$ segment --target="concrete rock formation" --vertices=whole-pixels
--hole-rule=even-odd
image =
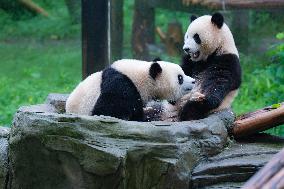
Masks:
[[[143,189],[154,188],[195,188],[208,187],[213,184],[217,186],[234,186],[239,184],[232,181],[244,182],[275,153],[279,151],[282,145],[262,145],[261,152],[255,144],[230,144],[227,131],[234,119],[234,115],[229,111],[220,112],[202,120],[187,122],[131,122],[103,116],[83,116],[64,114],[64,103],[67,96],[53,94],[48,97],[46,104],[23,107],[15,114],[9,137],[9,151],[7,159],[8,136],[10,130],[0,130],[0,188],[21,188],[26,189],[41,188],[66,189],[74,188],[78,189],[99,188]],[[253,150],[261,156],[261,160],[255,162]]]

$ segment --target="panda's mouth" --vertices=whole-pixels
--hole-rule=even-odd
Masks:
[[[192,53],[192,57],[195,59],[199,57],[200,53],[200,51],[195,51],[197,52]]]

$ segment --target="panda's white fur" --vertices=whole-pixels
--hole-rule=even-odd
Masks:
[[[205,117],[210,113],[230,107],[237,93],[241,83],[241,70],[238,51],[235,44],[233,36],[229,28],[224,22],[223,16],[219,13],[216,13],[211,16],[207,15],[199,17],[193,17],[184,37],[184,44],[183,48],[186,54],[183,58],[181,66],[186,75],[193,77],[197,81],[192,91],[181,98],[174,106],[166,103],[155,105],[151,108],[146,109],[145,114],[149,121],[154,120],[166,120],[183,121],[187,120],[200,119]]]
[[[217,55],[227,54],[231,53],[236,55],[239,57],[238,51],[235,44],[233,36],[228,26],[224,23],[220,29],[212,24],[211,20],[212,16],[208,15],[203,16],[199,17],[192,21],[187,30],[184,37],[184,44],[183,49],[189,48],[191,50],[190,54],[200,50],[200,54],[198,58],[191,56],[191,60],[196,62],[201,60],[206,61],[209,55],[211,55],[217,48]],[[202,41],[201,45],[197,44],[192,37],[197,33]]]
[[[66,102],[66,112],[79,114],[84,115],[91,115],[92,110],[100,94],[99,91],[101,90],[100,87],[102,75],[102,71],[100,72],[96,72],[89,76],[76,87],[73,91],[68,98]]]
[[[181,120],[186,120],[198,118],[202,118],[209,113],[227,108],[229,108],[238,92],[241,82],[241,70],[238,51],[235,44],[233,36],[228,26],[224,22],[223,16],[219,13],[216,13],[211,16],[206,15],[193,19],[188,28],[184,38],[184,44],[183,48],[187,54],[183,59],[182,68],[186,74],[196,79],[196,87],[192,90],[193,94],[195,90],[205,96],[203,102],[193,102],[189,94],[188,103],[184,105],[181,115]],[[191,116],[190,114],[196,114],[195,116]],[[197,116],[199,113],[201,116]]]
[[[130,79],[138,91],[142,101],[144,104],[153,99],[164,99],[174,101],[178,99],[191,90],[194,85],[194,79],[188,76],[186,76],[180,66],[169,62],[157,61],[162,70],[154,80],[149,74],[149,70],[154,62],[150,62],[131,59],[124,59],[115,62],[108,68],[100,72],[94,73],[81,82],[70,95],[66,103],[66,112],[87,115],[93,115],[93,111],[98,99],[101,97],[103,92],[101,86],[104,81],[102,78],[106,71],[110,69],[117,72],[116,76],[123,75]],[[183,78],[184,82],[180,85],[178,78],[180,74]],[[116,86],[112,86],[113,84],[109,82],[107,88],[111,90],[111,87],[118,87]],[[120,91],[132,97],[134,94],[127,94],[129,91]],[[119,85],[124,86],[124,83],[114,83],[114,85]],[[106,101],[104,106],[110,106]],[[105,75],[111,79],[112,75]],[[118,102],[121,99],[117,99]]]
[[[148,62],[139,60],[131,59],[122,59],[124,60],[117,61],[112,64],[111,67],[119,71],[129,77],[134,84],[137,88],[143,100],[143,102],[147,102],[153,99],[153,97],[157,97],[160,99],[164,99],[174,101],[182,97],[185,94],[190,91],[184,89],[188,88],[192,89],[192,83],[194,80],[190,77],[185,75],[183,71],[179,65],[173,63],[162,61],[158,61],[163,71],[162,72],[158,79],[154,80],[149,76],[149,70],[152,62]],[[184,85],[178,85],[178,75],[182,75],[184,79]]]

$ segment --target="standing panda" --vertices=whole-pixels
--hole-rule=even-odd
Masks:
[[[183,57],[183,60],[181,66],[186,75],[193,77],[196,81],[196,85],[191,93],[183,97],[179,104],[181,108],[179,112],[179,120],[182,121],[204,118],[211,112],[223,109],[230,107],[233,100],[237,93],[241,83],[241,67],[239,61],[239,55],[231,32],[227,25],[224,22],[223,16],[219,13],[216,13],[211,16],[207,15],[199,17],[192,16],[191,21],[184,38],[184,44],[183,49],[187,55]]]
[[[110,116],[126,120],[140,121],[144,121],[144,115],[143,108],[146,103],[154,99],[165,99],[171,101],[175,101],[190,91],[193,88],[195,80],[190,77],[185,75],[180,66],[172,63],[154,60],[153,62],[139,61],[140,60],[123,59],[115,62],[109,67],[99,72],[92,74],[79,84],[70,95],[66,103],[66,112],[87,115],[101,115]]]

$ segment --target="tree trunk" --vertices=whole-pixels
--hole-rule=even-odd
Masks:
[[[135,0],[134,17],[134,19],[132,29],[132,44],[133,54],[135,58],[145,60],[150,60],[149,53],[147,48],[147,44],[148,44],[154,43],[154,34],[155,30],[154,26],[155,20],[155,15],[154,8],[149,7],[147,1],[148,0]]]
[[[103,69],[109,65],[109,59],[108,36],[108,2],[104,0],[82,0],[82,60],[82,73],[83,79],[93,73]]]

